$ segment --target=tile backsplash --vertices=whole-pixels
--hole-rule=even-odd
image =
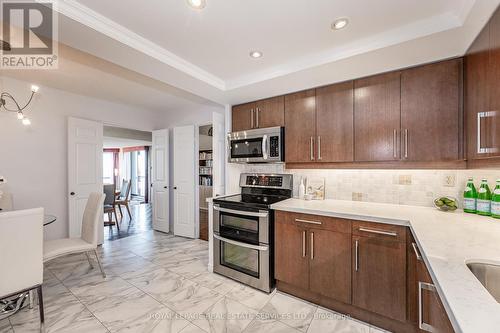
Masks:
[[[350,200],[408,205],[433,206],[433,199],[438,196],[447,195],[458,198],[461,206],[461,199],[463,190],[468,177],[473,177],[477,187],[482,177],[488,179],[490,187],[494,187],[496,179],[500,179],[500,169],[454,170],[351,170],[329,169],[303,169],[297,170],[287,169],[281,164],[257,165],[244,165],[228,164],[228,193],[239,193],[238,181],[240,172],[292,173],[294,177],[294,196],[298,195],[298,187],[302,177],[325,177],[325,197],[329,199]]]

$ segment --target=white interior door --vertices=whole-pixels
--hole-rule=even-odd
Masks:
[[[173,132],[174,166],[174,213],[174,233],[177,235],[192,238],[198,238],[199,230],[197,219],[197,214],[195,214],[195,182],[196,178],[195,169],[195,125],[174,128]]]
[[[224,115],[220,113],[213,112],[213,138],[212,136],[213,144],[213,167],[212,172],[213,176],[213,196],[219,196],[225,194],[225,182],[224,169],[226,157],[225,154],[225,124]]]
[[[103,124],[98,122],[68,117],[68,181],[69,225],[69,237],[81,237],[81,226],[84,210],[90,193],[95,192],[103,193],[103,182],[102,178],[103,166]],[[102,226],[99,230],[98,238],[101,245],[103,241],[103,220]]]
[[[168,129],[153,131],[152,136],[153,140],[152,153],[152,180],[153,188],[152,192],[153,222],[153,228],[156,230],[168,233],[170,231],[169,220],[169,134]]]

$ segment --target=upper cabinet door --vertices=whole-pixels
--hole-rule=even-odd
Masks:
[[[285,159],[287,163],[299,162],[313,162],[316,158],[315,152],[316,120],[316,112],[315,89],[308,90],[296,93],[285,96]]]
[[[400,72],[384,74],[354,81],[354,106],[355,140],[355,161],[388,161],[400,159],[399,141],[400,119]]]
[[[284,96],[277,96],[279,97],[268,98],[270,99],[261,100],[256,102],[255,115],[256,128],[262,128],[280,126],[284,126]]]
[[[401,77],[401,159],[411,161],[446,161],[457,160],[461,157],[462,137],[462,120],[461,99],[462,77],[462,59],[456,59],[418,67],[403,71]]]
[[[477,127],[478,113],[489,111],[489,93],[490,89],[488,82],[489,49],[490,33],[490,24],[488,23],[483,29],[471,46],[465,58],[465,91],[467,134],[467,155],[469,159],[477,159],[484,155],[478,153]],[[485,132],[483,127],[481,134],[481,142],[485,142]]]
[[[234,132],[248,130],[256,127],[255,120],[255,103],[246,103],[248,104],[237,105],[232,108],[232,131]]]
[[[337,84],[316,89],[316,102],[317,158],[317,162],[352,162],[354,159],[354,98],[353,81]]]
[[[490,157],[496,157],[500,156],[500,9],[497,9],[490,22],[490,49],[488,77],[488,84],[490,88],[489,99],[489,112],[481,117],[479,117],[480,124],[485,123],[485,131],[484,135],[486,139],[484,143],[481,141],[481,147],[477,148],[487,148],[482,150]]]

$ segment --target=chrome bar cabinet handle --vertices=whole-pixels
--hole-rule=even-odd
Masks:
[[[300,219],[296,218],[295,221],[295,222],[306,223],[311,224],[320,225],[323,223],[319,221],[314,221],[310,220]]]
[[[483,118],[492,117],[498,116],[500,114],[496,111],[489,111],[485,112],[478,112],[477,115],[477,153],[480,154],[490,153],[494,153],[498,152],[498,148],[494,147],[482,147],[481,142],[481,121]]]
[[[380,230],[369,229],[361,227],[357,230],[361,231],[376,234],[384,235],[388,236],[397,237],[397,233],[393,232],[389,232]]]
[[[397,157],[397,131],[395,128],[393,131],[393,156],[395,160]]]
[[[306,257],[306,232],[305,229],[302,233],[302,257]]]
[[[419,281],[418,284],[419,284],[418,291],[418,316],[419,328],[424,331],[429,332],[435,332],[435,328],[431,325],[427,323],[424,322],[423,315],[423,296],[422,292],[423,290],[427,290],[432,292],[436,292],[436,289],[434,285],[429,283]]]
[[[408,157],[408,135],[409,131],[410,130],[406,129],[404,131],[404,141],[405,149],[404,158],[407,159]]]
[[[318,136],[317,141],[318,139],[317,143],[318,147],[318,160],[322,160],[321,153],[321,136]]]
[[[412,242],[412,246],[415,254],[418,261],[422,261],[422,258],[418,251],[417,246],[415,242]]]
[[[312,162],[315,158],[314,157],[314,137],[311,136],[310,139],[310,159]]]
[[[253,130],[254,126],[254,109],[251,109],[250,113],[251,121],[251,127]]]
[[[358,272],[359,270],[359,240],[356,240],[355,243],[355,271]]]
[[[259,128],[260,127],[259,122],[259,114],[260,110],[258,106],[256,109],[256,128]]]
[[[312,261],[314,258],[314,232],[311,232],[311,255],[310,257]]]

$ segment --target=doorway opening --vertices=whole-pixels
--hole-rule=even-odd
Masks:
[[[199,213],[199,238],[208,241],[208,204],[206,199],[213,196],[213,128],[212,124],[206,124],[208,125],[199,126],[199,163],[198,178],[199,206],[198,215]]]
[[[104,237],[109,240],[126,237],[152,229],[151,197],[150,192],[151,182],[150,178],[152,133],[148,132],[109,126],[104,126],[103,133],[103,175],[104,193],[107,193],[104,210],[105,216],[105,224]]]

